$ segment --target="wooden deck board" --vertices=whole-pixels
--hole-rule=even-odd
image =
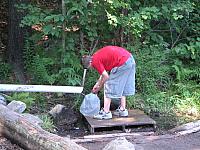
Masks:
[[[153,119],[148,116],[143,112],[141,110],[135,109],[133,110],[129,110],[129,116],[127,117],[122,117],[114,116],[113,114],[113,118],[108,120],[102,120],[94,119],[90,117],[85,117],[89,125],[89,126],[91,133],[94,133],[94,130],[98,128],[113,127],[120,127],[125,128],[127,126],[137,126],[150,125],[155,126],[156,124],[156,123]]]

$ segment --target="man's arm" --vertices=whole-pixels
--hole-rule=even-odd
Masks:
[[[102,74],[99,78],[97,82],[94,86],[92,90],[93,93],[97,93],[99,90],[100,92],[100,90],[103,86],[106,81],[108,80],[109,76],[107,72],[106,71],[105,69]]]

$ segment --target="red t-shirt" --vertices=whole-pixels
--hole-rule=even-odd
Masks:
[[[107,46],[100,49],[96,52],[93,54],[92,61],[92,67],[93,67],[97,70],[100,75],[102,74],[104,70],[109,71],[111,71],[114,67],[118,67],[124,64],[130,56],[132,54],[125,49],[121,47],[115,46]]]

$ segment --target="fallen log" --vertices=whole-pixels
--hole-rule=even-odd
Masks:
[[[174,128],[170,130],[169,131],[169,132],[174,133],[180,132],[183,131],[187,131],[188,129],[188,131],[193,129],[196,128],[200,127],[200,120],[195,120],[197,121],[187,123]]]
[[[0,134],[4,135],[7,138],[17,143],[22,147],[26,149],[33,150],[83,150],[87,150],[84,148],[72,141],[68,138],[64,138],[54,134],[48,132],[44,130],[39,126],[33,124],[27,120],[21,115],[8,109],[6,106],[0,104]]]
[[[183,131],[177,132],[176,135],[177,136],[185,135],[198,132],[200,131],[200,126],[198,127],[197,127]]]

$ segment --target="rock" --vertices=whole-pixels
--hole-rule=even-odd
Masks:
[[[30,122],[35,125],[40,126],[44,123],[43,122],[38,116],[31,115],[33,114],[23,113],[25,114],[21,114],[22,116]]]
[[[0,104],[4,105],[5,107],[7,104],[7,102],[4,96],[0,95]]]
[[[56,105],[50,112],[49,110],[49,114],[53,117],[54,121],[57,126],[62,126],[66,128],[73,124],[77,122],[77,120],[78,120],[76,115],[74,111],[70,108],[67,108],[63,105],[60,104]]]
[[[26,104],[20,101],[16,101],[14,100],[7,105],[7,106],[10,110],[20,113],[24,112],[26,108]]]
[[[118,138],[112,141],[106,145],[103,149],[104,150],[135,150],[135,146],[131,143],[127,141],[125,137],[121,137],[119,138]]]
[[[54,118],[55,118],[59,115],[57,114],[60,114],[65,107],[64,105],[58,104],[54,107],[54,108],[49,111],[49,114]]]

